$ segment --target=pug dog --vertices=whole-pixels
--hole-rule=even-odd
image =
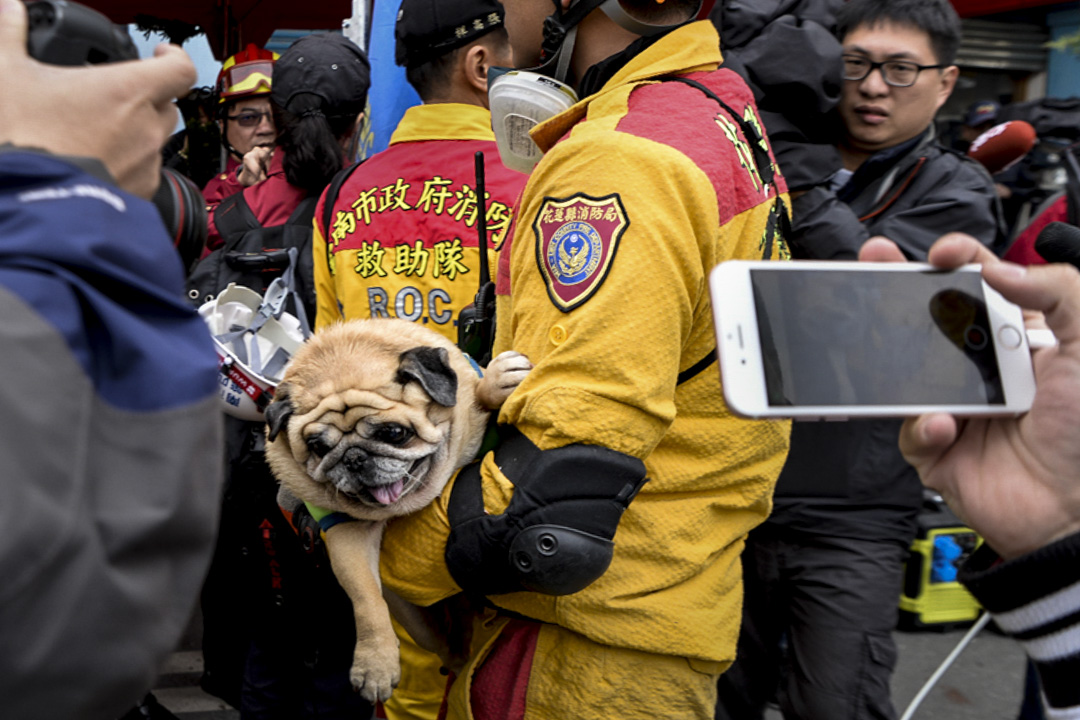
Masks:
[[[396,318],[346,321],[316,333],[293,357],[267,410],[267,462],[284,490],[301,500],[356,519],[335,525],[325,534],[332,570],[353,604],[357,636],[350,676],[353,686],[370,702],[387,700],[400,678],[399,648],[379,579],[379,547],[387,520],[422,509],[439,495],[454,472],[472,460],[480,448],[491,411],[499,407],[532,367],[520,353],[508,352],[497,356],[481,375],[468,358],[447,338],[422,326]],[[400,601],[393,603],[396,616],[423,646],[417,619],[400,616]]]

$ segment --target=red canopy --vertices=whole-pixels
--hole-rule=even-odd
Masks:
[[[199,26],[206,32],[211,48],[218,59],[224,59],[250,42],[263,47],[275,29],[340,29],[342,21],[352,14],[352,0],[319,0],[315,2],[297,2],[293,0],[190,0],[183,2],[147,2],[143,0],[80,0],[85,4],[102,12],[118,23],[132,23],[139,14],[166,20],[176,20]],[[1059,4],[1062,0],[951,0],[961,17],[976,17],[1020,9]]]
[[[975,17],[989,15],[1003,12],[1056,4],[1060,4],[1063,0],[950,0],[961,17]]]
[[[198,25],[205,31],[211,48],[219,61],[229,56],[250,42],[260,46],[265,44],[274,30],[281,28],[313,30],[324,29],[340,29],[342,21],[352,15],[352,0],[319,0],[315,2],[297,2],[293,0],[188,0],[181,2],[134,0],[79,0],[85,4],[101,12],[117,23],[134,23],[137,16],[146,16]]]

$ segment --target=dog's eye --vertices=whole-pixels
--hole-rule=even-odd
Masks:
[[[412,430],[401,425],[393,424],[384,424],[375,429],[373,436],[377,441],[392,445],[399,445],[403,444],[412,438],[414,434]]]
[[[310,452],[320,457],[322,457],[329,453],[333,448],[322,435],[315,435],[310,437],[305,441],[306,445]]]

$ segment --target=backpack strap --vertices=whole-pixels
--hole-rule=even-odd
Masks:
[[[224,241],[226,247],[242,238],[248,231],[258,229],[263,227],[250,207],[241,191],[225,198],[214,211],[214,223]]]
[[[305,197],[285,222],[286,225],[292,225],[304,227],[310,230],[318,201],[319,195]]]
[[[680,373],[677,377],[677,386],[687,382],[695,377],[715,362],[717,358],[717,352],[715,347],[712,350],[694,365]]]
[[[347,180],[356,169],[365,162],[366,158],[351,165],[338,172],[334,177],[324,193],[324,209],[321,230],[323,238],[327,238],[329,229],[332,225],[333,219],[333,210],[342,187]],[[327,243],[327,251],[329,260],[329,243]]]
[[[758,173],[767,189],[773,185],[776,177],[763,135],[756,126],[749,122],[726,103],[713,91],[701,83],[688,78],[677,76],[671,76],[659,79],[664,82],[678,82],[696,88],[719,105],[722,109],[737,124],[750,146]],[[767,250],[771,254],[771,239],[778,233],[785,241],[791,237],[792,231],[786,205],[778,191],[766,225],[765,236],[770,244]],[[699,374],[717,360],[716,348],[712,348],[709,353],[692,366],[678,375],[677,386],[685,383]]]
[[[324,193],[324,204],[321,231],[322,236],[325,242],[326,252],[326,261],[329,267],[333,267],[331,262],[332,256],[332,249],[329,240],[329,231],[333,222],[334,207],[343,185],[356,169],[365,162],[365,158],[339,171],[334,177]]]
[[[759,175],[766,186],[773,186],[776,177],[764,137],[757,127],[745,119],[710,89],[701,83],[685,77],[671,76],[660,80],[677,82],[694,87],[719,104],[722,109],[734,120],[749,143]],[[765,235],[769,239],[771,252],[771,241],[777,231],[784,240],[789,240],[792,234],[792,229],[785,202],[778,191],[777,193],[773,211],[770,215]]]
[[[671,76],[660,79],[665,82],[672,81],[681,83],[695,88],[717,103],[732,119],[738,126],[749,143],[759,175],[765,185],[772,186],[775,178],[772,161],[768,153],[763,135],[756,126],[749,122],[726,103],[714,92],[700,82],[682,76]]]

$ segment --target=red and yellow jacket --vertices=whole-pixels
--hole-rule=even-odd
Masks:
[[[346,318],[396,317],[424,324],[456,342],[458,312],[473,299],[479,285],[478,208],[475,186],[474,152],[484,151],[489,241],[495,248],[504,241],[511,221],[511,211],[527,177],[504,167],[500,162],[487,110],[478,106],[445,103],[410,107],[395,131],[388,149],[368,160],[350,176],[336,199],[331,228],[321,227],[324,215],[322,200],[317,208],[314,243],[317,302],[316,329]]]
[[[570,629],[604,645],[705,661],[717,673],[733,660],[741,613],[741,552],[744,536],[770,513],[772,490],[787,453],[789,423],[738,420],[724,405],[716,363],[686,378],[715,348],[707,279],[713,266],[730,258],[782,258],[788,254],[783,241],[765,230],[776,199],[787,188],[778,174],[774,186],[763,184],[747,140],[732,117],[699,89],[661,80],[678,74],[704,84],[749,122],[760,124],[751,92],[734,72],[720,68],[719,37],[710,23],[697,21],[669,33],[629,61],[597,92],[532,131],[545,154],[524,189],[511,245],[500,252],[500,308],[495,352],[510,348],[525,354],[536,366],[501,409],[500,422],[512,424],[543,450],[577,443],[600,445],[643,459],[650,479],[624,515],[615,538],[615,556],[606,574],[581,592],[559,598],[524,591],[490,598],[497,607]],[[391,588],[417,603],[430,604],[457,590],[443,559],[448,491],[430,509],[391,524],[382,550],[383,577]],[[514,488],[488,454],[482,466],[485,509],[499,514],[508,504]]]

